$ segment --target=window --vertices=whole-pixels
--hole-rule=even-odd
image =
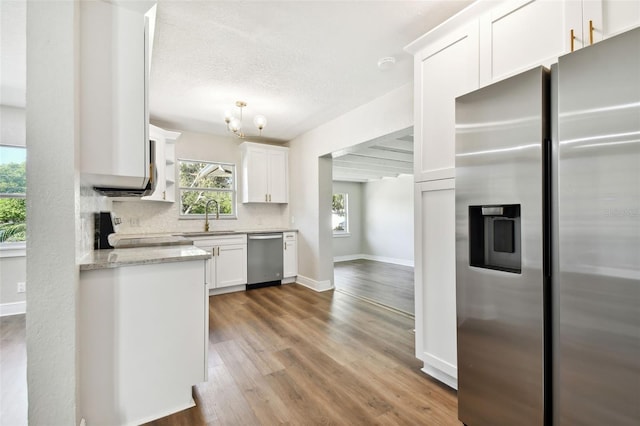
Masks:
[[[334,234],[348,234],[348,194],[344,193],[339,193],[337,194],[333,194],[332,207],[332,225]]]
[[[214,200],[218,203],[220,218],[236,218],[236,180],[235,165],[215,162],[187,160],[179,160],[180,218],[200,218],[204,216],[207,201]],[[209,207],[209,213],[215,215],[215,204],[211,203]]]
[[[0,243],[20,242],[26,240],[26,148],[17,146],[0,145]]]

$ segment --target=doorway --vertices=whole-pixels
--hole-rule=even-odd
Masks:
[[[337,290],[410,315],[414,314],[413,250],[414,246],[413,223],[414,219],[413,196],[414,191],[413,174],[413,127],[405,129],[332,153],[333,196],[332,201],[332,246],[334,265],[334,285]]]

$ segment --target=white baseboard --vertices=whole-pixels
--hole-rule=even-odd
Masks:
[[[365,255],[363,254],[355,254],[355,255],[335,256],[333,259],[334,262],[341,262],[350,261],[354,260],[365,259]]]
[[[234,292],[245,291],[246,287],[245,283],[240,285],[233,286],[218,288],[210,288],[209,291],[209,296],[225,294]]]
[[[412,267],[414,267],[414,261],[412,260],[393,258],[372,255],[366,254],[356,254],[354,255],[337,256],[333,258],[333,262],[342,262],[362,259],[375,261],[394,264]]]
[[[296,282],[296,278],[295,276],[293,277],[288,277],[284,278],[281,280],[281,284],[287,284],[294,283]]]
[[[421,370],[421,371],[439,381],[456,390],[458,389],[458,383],[457,379],[435,368],[425,364]]]
[[[422,371],[436,379],[457,390],[457,367],[442,359],[425,352],[422,355],[421,359],[424,363]]]
[[[16,302],[10,303],[0,304],[0,317],[21,314],[26,314],[26,301],[22,301],[20,302]]]
[[[333,285],[330,280],[318,281],[312,279],[298,274],[296,281],[298,283],[317,292],[321,292],[334,289]]]

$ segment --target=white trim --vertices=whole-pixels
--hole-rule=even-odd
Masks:
[[[20,314],[26,314],[26,301],[20,301],[22,302],[17,302],[0,304],[0,317],[15,315]]]
[[[414,267],[414,261],[407,259],[392,258],[380,256],[365,254],[357,254],[355,255],[335,256],[333,259],[334,262],[342,262],[362,259],[367,260],[375,261],[400,265]]]
[[[458,380],[455,378],[449,375],[434,367],[430,366],[425,363],[423,368],[420,370],[424,373],[443,383],[452,388],[456,390],[458,389]]]
[[[330,280],[318,281],[312,279],[298,274],[296,281],[297,283],[313,290],[317,292],[321,292],[331,290],[335,287]]]
[[[431,366],[429,367],[435,368],[453,378],[457,380],[457,367],[449,362],[442,359],[427,352],[423,352],[422,360],[425,364]]]
[[[294,276],[292,277],[285,277],[281,280],[281,284],[286,284],[295,283],[296,281],[296,277]]]
[[[241,284],[239,285],[232,286],[217,288],[209,288],[209,296],[212,296],[224,294],[235,292],[244,291],[246,290],[246,284]]]
[[[392,258],[365,254],[363,259],[381,262],[394,264],[412,267],[414,267],[414,261],[412,260],[406,259]]]
[[[26,242],[17,242],[13,243],[0,243],[0,258],[17,257],[26,257]]]
[[[357,254],[353,255],[335,256],[334,255],[333,261],[336,262],[343,262],[350,261],[354,260],[365,259],[365,255],[363,254]]]
[[[333,231],[333,237],[336,238],[340,238],[351,237],[351,235],[349,232],[341,231]]]

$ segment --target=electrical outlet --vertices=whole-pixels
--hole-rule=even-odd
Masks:
[[[26,291],[26,283],[24,282],[18,282],[17,285],[17,293],[25,293]]]
[[[131,217],[133,218],[129,218],[129,222],[130,226],[135,227],[139,227],[140,225],[140,218],[138,217]]]

